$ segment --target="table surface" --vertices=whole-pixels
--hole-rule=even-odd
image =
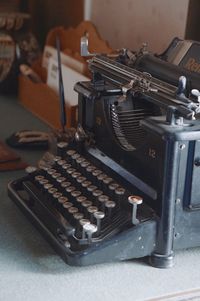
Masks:
[[[24,172],[22,171],[14,172],[4,172],[0,173],[0,239],[1,243],[0,252],[0,301],[6,301],[10,300],[21,301],[42,300],[55,301],[70,300],[68,301],[81,300],[85,301],[92,300],[117,300],[136,301],[145,300],[182,291],[187,291],[200,287],[200,248],[176,252],[175,265],[172,269],[162,270],[151,267],[142,260],[134,260],[122,262],[97,265],[86,267],[73,267],[66,265],[43,238],[38,231],[34,228],[11,200],[7,197],[7,183],[13,179],[20,177]],[[3,140],[15,131],[24,129],[43,130],[49,130],[49,128],[18,104],[17,100],[13,97],[6,97],[0,96],[0,140]],[[19,151],[20,156],[30,164],[34,164],[41,156],[43,152],[30,150],[28,151]]]

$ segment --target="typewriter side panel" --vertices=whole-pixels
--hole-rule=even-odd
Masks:
[[[181,168],[179,172],[178,179],[177,194],[175,206],[176,206],[175,224],[174,241],[174,248],[177,249],[200,246],[200,189],[199,191],[200,179],[199,159],[200,153],[200,143],[199,139],[197,140],[182,141],[182,145],[185,145],[184,149],[182,149],[180,159],[180,164]]]

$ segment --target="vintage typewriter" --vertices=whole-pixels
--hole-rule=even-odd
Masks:
[[[200,124],[199,120],[200,104],[200,62],[199,58],[200,44],[193,41],[186,41],[175,38],[163,55],[154,55],[148,52],[145,44],[138,53],[123,49],[115,55],[93,55],[89,60],[89,68],[92,74],[92,81],[76,83],[75,89],[79,94],[78,125],[75,135],[67,141],[57,141],[57,153],[53,156],[50,164],[34,171],[26,176],[10,183],[8,189],[9,195],[35,225],[67,263],[73,265],[85,265],[144,257],[149,256],[151,266],[165,268],[173,266],[174,252],[177,249],[200,246],[200,192],[199,188],[200,164]],[[82,55],[89,56],[87,37],[83,37],[81,43]]]

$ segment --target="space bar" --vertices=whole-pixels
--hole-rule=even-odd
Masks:
[[[39,208],[37,211],[38,214],[42,216],[43,220],[47,224],[53,229],[58,232],[58,230],[63,232],[64,234],[68,235],[72,235],[74,231],[74,227],[72,227],[69,223],[63,216],[55,207],[51,206],[46,202],[45,203],[44,197],[40,192],[35,185],[34,185],[29,181],[23,181],[23,186],[26,191],[29,195],[36,203],[34,206]]]

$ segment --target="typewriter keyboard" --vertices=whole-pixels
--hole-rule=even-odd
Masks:
[[[131,226],[133,218],[137,222],[136,216],[132,216],[129,192],[102,169],[90,161],[86,155],[80,154],[76,149],[67,149],[64,156],[55,156],[53,159],[53,164],[48,168],[39,169],[24,178],[21,184],[23,189],[27,197],[27,204],[31,209],[59,240],[73,251],[83,250],[90,245],[95,244]]]

